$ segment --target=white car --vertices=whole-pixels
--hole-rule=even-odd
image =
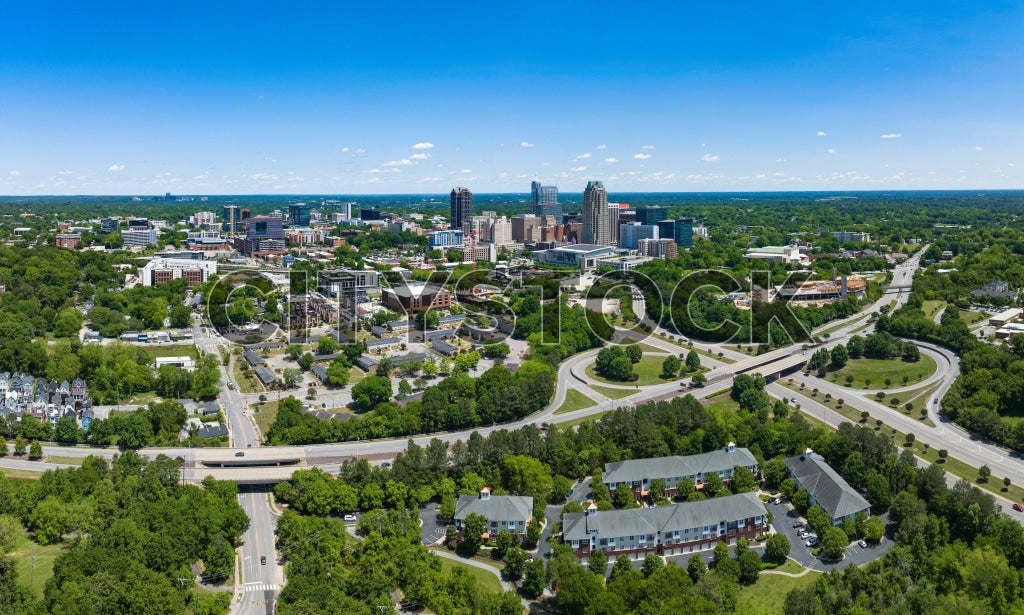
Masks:
[[[343,521],[346,522],[356,522],[357,520],[356,516],[352,514],[345,514],[343,517]]]

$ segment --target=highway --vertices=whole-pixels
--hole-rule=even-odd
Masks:
[[[334,473],[344,459],[364,458],[387,460],[406,448],[409,438],[299,446],[263,448],[247,408],[247,397],[222,385],[221,398],[230,428],[232,449],[148,448],[138,452],[151,457],[161,454],[184,459],[183,479],[197,482],[208,475],[241,483],[239,501],[251,520],[241,548],[242,599],[234,604],[233,613],[265,613],[264,589],[280,587],[285,581],[274,550],[275,518],[270,508],[268,484],[286,480],[296,468],[317,466]],[[707,372],[708,384],[700,389],[683,389],[679,381],[640,387],[599,383],[586,374],[586,366],[593,362],[597,349],[572,356],[559,366],[556,391],[550,404],[543,410],[518,421],[456,432],[430,434],[410,438],[422,447],[435,437],[448,444],[467,439],[474,430],[485,436],[496,430],[576,420],[620,407],[690,393],[701,399],[731,387],[733,373],[746,366],[751,373],[771,374],[792,366],[795,357],[808,355],[813,351],[795,347],[783,348],[753,359],[723,347],[695,342],[696,347],[713,354],[720,352],[738,362],[730,364],[702,356],[702,364],[713,369]],[[917,439],[936,449],[946,448],[950,455],[976,467],[988,464],[995,476],[1024,477],[1024,461],[993,444],[979,441],[938,417],[935,404],[929,404],[929,416],[937,425],[933,427],[835,383],[797,373],[791,376],[794,381],[844,399],[852,409],[865,410],[901,432],[914,433]],[[891,305],[894,310],[907,301],[919,255],[894,268],[892,283],[880,300],[844,321],[828,323],[815,332],[816,337],[829,330],[825,347],[830,347],[865,329],[871,315]],[[927,381],[942,380],[934,396],[940,400],[958,375],[959,358],[946,349],[921,343],[922,351],[936,359],[939,372]],[[808,398],[772,382],[768,387],[769,394],[784,399],[799,398],[802,411],[835,426],[847,419]],[[118,452],[114,449],[44,446],[44,454],[75,458],[93,454],[109,458]],[[575,389],[594,400],[596,405],[555,416],[569,389]],[[0,460],[0,467],[43,470],[62,466],[7,458]],[[206,352],[217,352],[222,340],[196,328],[195,343]],[[666,353],[684,353],[687,349],[652,336],[641,341]],[[611,399],[590,387],[635,388],[636,392],[622,399]],[[288,463],[280,466],[216,467],[223,464],[270,463],[277,461]],[[1024,515],[1011,510],[1009,500],[996,496],[1006,512],[1024,522]],[[223,369],[225,382],[230,379],[230,365]],[[259,563],[265,555],[267,564]]]

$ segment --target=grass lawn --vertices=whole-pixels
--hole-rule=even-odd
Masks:
[[[44,460],[49,463],[81,466],[85,458],[81,457],[50,456]]]
[[[596,403],[591,399],[573,388],[566,391],[565,402],[553,413],[557,415],[593,406]]]
[[[9,479],[34,480],[39,480],[45,472],[41,470],[37,471],[26,470],[11,468],[6,468],[0,471],[0,475],[4,476]]]
[[[590,416],[580,418],[569,421],[559,422],[552,424],[560,428],[574,427],[586,422],[599,420],[602,416],[612,410],[608,410],[590,415]]]
[[[610,384],[647,386],[669,382],[677,378],[668,379],[664,379],[660,377],[662,364],[666,357],[660,356],[645,355],[641,357],[640,361],[633,365],[633,373],[639,375],[638,380],[631,382],[623,382],[610,380],[597,375],[593,363],[586,368],[586,373],[593,378],[598,381]]]
[[[194,359],[198,359],[198,350],[194,344],[183,345],[153,346],[146,346],[142,348],[153,358],[161,357],[170,357],[189,356]]]
[[[761,574],[755,584],[747,586],[741,586],[738,596],[737,611],[751,615],[774,615],[782,613],[787,594],[792,590],[802,588],[813,584],[821,574],[816,572],[810,572],[803,576],[795,578],[783,575],[767,574]]]
[[[260,404],[251,406],[253,415],[264,437],[267,431],[276,418],[278,413],[278,401],[269,401]],[[256,412],[256,408],[259,408],[259,412]]]
[[[133,395],[130,399],[124,401],[123,404],[140,405],[146,405],[158,399],[158,395],[154,392],[144,392]]]
[[[923,302],[922,310],[927,318],[933,319],[936,314],[947,305],[947,302],[940,300],[927,300]]]
[[[730,397],[725,396],[723,397],[719,397],[708,403],[706,403],[708,410],[714,413],[732,414],[739,411],[739,403],[735,401]]]
[[[597,385],[589,385],[593,390],[602,394],[611,399],[620,399],[637,393],[637,389],[625,389],[605,387]]]
[[[261,383],[257,385],[253,370],[242,371],[240,361],[236,359],[232,372],[233,380],[239,392],[244,393],[249,393],[264,390]]]
[[[503,591],[499,579],[493,574],[470,565],[444,558],[439,558],[442,566],[442,572],[447,573],[458,567],[466,570],[471,576],[475,578],[480,586],[486,590],[496,593],[500,593]]]
[[[61,544],[44,546],[36,544],[30,539],[28,533],[24,532],[18,539],[13,555],[18,572],[19,580],[24,584],[29,584],[37,597],[42,597],[45,582],[52,576],[54,561],[63,551]],[[35,567],[33,571],[33,555]]]
[[[869,359],[865,358],[851,359],[848,364],[838,371],[828,373],[828,378],[838,384],[855,389],[866,389],[875,390],[885,388],[885,382],[887,378],[891,379],[891,386],[899,387],[904,386],[903,379],[904,375],[908,378],[907,383],[915,383],[930,376],[936,371],[936,363],[931,357],[922,354],[918,362],[907,362],[900,359]],[[846,380],[846,375],[853,375],[853,382],[848,384]]]
[[[988,318],[990,314],[983,312],[978,312],[965,310],[961,310],[959,314],[961,319],[969,326],[980,322]]]

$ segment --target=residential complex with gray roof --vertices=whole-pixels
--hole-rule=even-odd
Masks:
[[[727,484],[731,479],[735,467],[746,467],[757,475],[758,469],[757,459],[747,448],[738,448],[731,442],[722,449],[695,455],[640,459],[623,461],[605,464],[602,480],[613,495],[618,485],[627,485],[637,497],[647,496],[654,480],[660,479],[665,482],[666,496],[671,497],[676,495],[679,484],[683,479],[689,479],[697,489],[702,489],[706,477],[714,472]]]
[[[563,520],[563,542],[571,547],[577,556],[587,559],[593,551],[601,550],[611,557],[626,555],[634,559],[640,559],[651,553],[668,556],[696,552],[713,548],[719,542],[733,544],[740,538],[752,539],[769,529],[766,507],[754,492],[740,494],[672,505],[618,510],[600,511],[592,502],[586,512],[565,514]]]
[[[529,522],[532,517],[533,505],[533,498],[528,496],[495,495],[493,497],[485,486],[477,496],[469,495],[461,496],[458,500],[454,517],[455,526],[459,533],[460,539],[466,517],[471,514],[475,513],[487,519],[485,534],[485,539],[494,537],[501,531],[506,531],[512,534],[525,534]]]
[[[810,504],[819,506],[829,515],[834,525],[839,525],[846,517],[854,521],[858,512],[863,511],[870,515],[870,505],[865,498],[852,487],[828,465],[822,457],[808,448],[802,455],[787,458],[784,463],[797,488],[803,488],[808,492]]]

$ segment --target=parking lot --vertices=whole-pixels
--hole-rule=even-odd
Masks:
[[[812,548],[805,546],[809,539],[798,536],[801,529],[793,526],[799,522],[802,526],[806,524],[806,519],[797,512],[789,503],[785,501],[779,504],[767,504],[768,508],[774,516],[773,526],[777,532],[786,536],[791,546],[790,557],[805,567],[822,572],[833,569],[841,570],[852,564],[862,566],[883,556],[893,544],[892,537],[893,530],[890,526],[887,515],[883,515],[887,528],[886,535],[878,545],[869,545],[865,548],[860,546],[857,541],[852,542],[845,550],[844,558],[837,561],[827,560],[823,556],[815,557],[812,553]]]

